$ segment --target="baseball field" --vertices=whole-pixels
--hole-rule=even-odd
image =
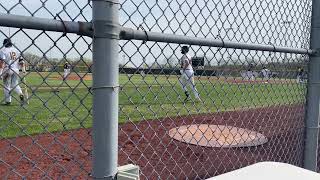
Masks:
[[[304,124],[303,124],[305,96],[306,91],[305,84],[298,84],[293,80],[273,79],[266,83],[260,79],[253,81],[246,81],[239,78],[213,77],[195,77],[196,85],[203,102],[195,102],[191,100],[184,103],[184,94],[178,82],[178,75],[129,75],[121,74],[119,78],[120,87],[119,98],[119,166],[130,163],[139,165],[141,169],[141,179],[202,179],[226,172],[260,161],[270,160],[285,162],[301,166],[302,162]],[[76,178],[88,178],[91,170],[91,155],[92,149],[91,132],[92,118],[91,114],[92,96],[90,89],[92,82],[91,74],[71,74],[65,82],[58,73],[29,73],[26,78],[30,97],[29,104],[21,107],[16,94],[12,106],[0,106],[0,135],[1,139],[0,150],[4,158],[0,164],[0,178],[43,178],[48,177],[61,179]],[[174,140],[168,136],[168,130],[181,125],[198,124],[202,123],[228,125],[257,131],[264,134],[268,138],[268,142],[261,146],[245,148],[212,148],[190,145]],[[3,93],[0,93],[0,99],[3,99]],[[15,168],[14,172],[9,170]]]
[[[192,114],[201,114],[219,112],[241,109],[255,108],[286,104],[293,104],[302,102],[305,91],[304,85],[294,83],[296,80],[283,80],[275,79],[271,80],[267,83],[260,82],[259,80],[250,82],[244,81],[239,78],[211,77],[198,77],[195,79],[197,88],[201,96],[203,102],[195,102],[191,100],[185,103],[183,102],[185,97],[178,81],[178,76],[174,75],[169,76],[161,75],[148,75],[143,77],[140,75],[126,75],[122,74],[119,79],[120,85],[119,102],[120,106],[119,113],[119,123],[134,122],[144,120],[158,119],[164,117],[171,117],[182,116]],[[29,104],[21,107],[18,100],[18,96],[13,92],[14,97],[13,106],[1,106],[0,116],[2,120],[0,126],[1,129],[0,134],[2,138],[22,136],[26,135],[90,127],[92,123],[91,111],[92,101],[92,92],[89,90],[92,84],[92,79],[91,74],[71,74],[66,81],[62,81],[61,76],[57,73],[29,73],[26,77],[26,82],[29,94]],[[0,99],[4,102],[3,93],[0,93]]]

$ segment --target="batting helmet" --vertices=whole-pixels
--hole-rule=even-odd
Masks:
[[[189,52],[189,47],[187,46],[182,46],[181,51],[186,52],[186,53]]]
[[[9,38],[5,38],[7,39],[4,39],[3,44],[3,46],[7,47],[11,47],[13,45],[10,39]]]

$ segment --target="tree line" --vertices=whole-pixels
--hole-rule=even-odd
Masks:
[[[264,64],[260,61],[252,60],[247,60],[227,59],[221,59],[215,64],[211,63],[212,58],[205,58],[205,66],[196,68],[197,69],[208,70],[217,72],[217,74],[223,73],[232,75],[240,72],[241,71],[246,71],[249,65],[249,64],[253,64],[253,71],[259,71],[265,67],[274,72],[289,73],[296,72],[300,68],[304,68],[305,72],[308,69],[304,66],[307,64],[305,57],[298,57],[300,58],[292,59],[287,61],[277,62],[264,61]],[[46,56],[39,56],[35,54],[29,53],[23,53],[22,55],[25,60],[27,64],[27,69],[30,71],[63,71],[63,66],[66,61],[71,65],[72,70],[78,72],[92,72],[92,59],[84,57],[72,58],[62,57],[64,58],[54,58]],[[167,59],[163,59],[155,61],[150,65],[139,66],[140,69],[179,69],[180,67],[178,58],[170,57]],[[125,65],[119,64],[119,68],[128,68]]]

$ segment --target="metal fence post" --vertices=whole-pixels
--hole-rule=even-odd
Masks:
[[[93,49],[93,131],[93,169],[92,176],[96,179],[114,179],[117,173],[118,147],[118,76],[119,68],[118,64],[119,30],[119,4],[118,0],[93,0],[93,26],[94,30]]]
[[[311,27],[310,48],[317,51],[316,53],[310,56],[308,79],[308,90],[307,103],[306,126],[306,130],[304,158],[304,168],[309,170],[316,171],[317,169],[318,140],[319,131],[320,107],[320,52],[319,54],[320,46],[320,1],[316,0],[312,0],[312,12]]]

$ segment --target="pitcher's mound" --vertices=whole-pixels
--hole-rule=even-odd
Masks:
[[[246,129],[229,126],[218,125],[200,124],[195,124],[193,125],[187,125],[174,128],[169,131],[169,136],[176,140],[191,144],[202,146],[211,147],[220,147],[224,148],[237,147],[246,147],[262,145],[268,141],[266,137],[260,133]]]

